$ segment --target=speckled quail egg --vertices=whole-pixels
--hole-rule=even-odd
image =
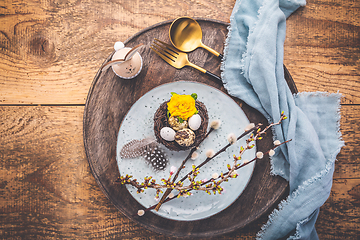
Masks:
[[[180,122],[178,118],[173,116],[170,116],[168,122],[171,128],[175,130],[176,131],[183,129],[188,127],[188,122],[184,120],[183,122]]]
[[[199,114],[195,114],[189,118],[188,121],[189,128],[193,130],[194,131],[196,131],[201,125],[201,118]]]
[[[195,134],[191,129],[185,128],[184,129],[177,131],[175,135],[175,140],[180,146],[187,147],[192,145],[195,141]]]
[[[176,133],[172,128],[168,127],[163,127],[160,131],[160,135],[164,140],[169,141],[174,141],[175,139],[175,135]]]

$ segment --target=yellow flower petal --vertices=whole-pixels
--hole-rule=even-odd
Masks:
[[[184,95],[174,94],[171,98],[167,105],[168,105],[168,110],[172,116],[180,117],[181,119],[186,120],[190,117],[196,113],[195,100],[194,98],[189,95]]]

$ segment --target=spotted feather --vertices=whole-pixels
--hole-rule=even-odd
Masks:
[[[166,167],[168,163],[168,160],[165,154],[162,149],[158,146],[154,144],[150,144],[147,149],[144,157],[147,162],[154,170],[159,171],[164,170]]]
[[[134,158],[138,157],[143,156],[148,164],[156,171],[160,171],[165,169],[168,163],[168,160],[165,154],[158,144],[154,139],[147,138],[140,140],[132,140],[124,145],[120,152],[120,157],[125,159],[128,158]]]
[[[120,157],[123,158],[134,158],[142,156],[145,154],[145,151],[150,144],[155,143],[155,140],[151,138],[144,138],[146,139],[138,140],[132,140],[124,145],[121,150],[120,153]]]

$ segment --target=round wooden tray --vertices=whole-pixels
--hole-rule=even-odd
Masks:
[[[190,67],[179,70],[172,67],[166,63],[149,48],[154,38],[170,43],[168,35],[169,27],[172,21],[166,21],[147,28],[128,39],[124,44],[129,48],[141,43],[146,46],[139,51],[143,59],[143,68],[140,74],[133,80],[125,80],[118,77],[112,72],[111,68],[104,72],[99,71],[95,77],[89,92],[84,111],[84,145],[89,164],[95,178],[101,189],[109,199],[124,215],[148,229],[163,234],[179,237],[212,237],[231,232],[245,226],[258,218],[272,207],[286,191],[288,183],[280,177],[270,175],[270,163],[268,158],[257,161],[251,180],[246,188],[236,201],[224,210],[208,218],[195,221],[179,221],[166,219],[148,211],[143,217],[137,217],[136,212],[143,207],[130,195],[125,186],[114,183],[119,176],[116,158],[116,147],[118,131],[123,118],[134,103],[143,95],[150,90],[165,83],[183,80],[189,80],[204,83],[226,92],[222,85],[215,80]],[[203,43],[212,47],[219,52],[223,52],[223,48],[227,33],[228,23],[207,19],[197,19],[203,30]],[[189,53],[189,60],[215,74],[220,75],[220,68],[221,60],[201,48]],[[266,119],[258,112],[248,106],[239,99],[233,98],[241,107],[247,116],[250,122],[267,124]],[[272,137],[269,133],[265,138],[257,143],[258,151],[264,151],[272,147]],[[285,77],[292,92],[297,92],[296,86],[285,66]],[[104,62],[108,62],[113,53]]]

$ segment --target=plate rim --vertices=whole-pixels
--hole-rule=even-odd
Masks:
[[[159,88],[164,87],[168,85],[187,83],[202,85],[215,91],[219,93],[220,94],[222,94],[235,104],[240,110],[248,122],[250,123],[250,121],[243,110],[233,98],[232,96],[216,88],[205,83],[193,81],[183,80],[177,80],[179,81],[164,83],[159,85],[151,89],[147,92],[145,93],[138,99],[132,104],[130,108],[126,113],[120,124],[119,129],[117,136],[116,151],[116,158],[119,174],[120,172],[118,158],[119,158],[118,153],[119,149],[118,148],[118,141],[121,127],[126,117],[129,113],[135,104],[140,100],[146,95],[155,90]],[[253,175],[256,164],[255,160],[253,164],[251,164],[251,173],[243,189],[235,198],[232,202],[224,208],[217,212],[208,216],[202,218],[191,220],[181,220],[164,217],[158,214],[154,213],[156,215],[163,218],[176,221],[183,221],[188,222],[202,220],[213,216],[223,211],[235,202],[241,195],[247,187],[249,184]],[[130,195],[132,195],[131,192]],[[256,147],[256,142],[255,145]]]
[[[98,186],[104,194],[116,208],[117,210],[136,223],[147,229],[157,233],[164,234],[175,237],[204,237],[217,236],[233,232],[242,228],[258,219],[267,212],[268,212],[271,207],[280,202],[284,195],[288,190],[288,184],[284,183],[280,193],[273,199],[271,203],[261,208],[261,211],[257,212],[250,220],[247,219],[242,226],[234,225],[213,231],[201,232],[193,232],[189,235],[178,235],[171,230],[154,226],[150,226],[139,220],[129,213],[117,205],[115,200],[107,190],[103,182],[100,181],[100,177],[95,172],[93,163],[90,158],[91,158],[89,150],[89,143],[87,137],[87,131],[86,126],[88,125],[89,105],[93,95],[94,90],[98,83],[101,75],[100,67],[94,78],[89,89],[85,104],[83,118],[83,136],[85,153],[91,172],[95,179]],[[124,43],[126,44],[143,33],[154,28],[163,26],[164,25],[169,24],[174,20],[167,20],[153,25],[140,31],[129,38]],[[290,74],[284,64],[285,78],[289,86],[293,93],[297,91],[295,84]],[[206,21],[212,23],[220,24],[225,26],[229,26],[229,23],[212,19],[204,18],[194,18],[199,21]],[[112,52],[104,61],[102,65],[109,61],[114,52]],[[231,98],[234,98],[230,95]]]

